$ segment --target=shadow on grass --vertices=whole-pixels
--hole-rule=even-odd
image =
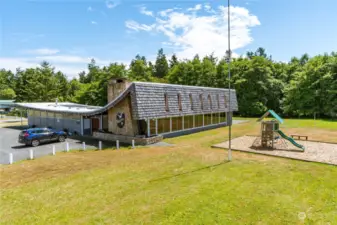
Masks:
[[[181,173],[176,174],[169,176],[164,177],[157,179],[150,180],[149,182],[154,182],[158,181],[167,180],[172,178],[181,176],[194,173],[195,172],[196,172],[212,168],[226,164],[230,162],[231,161],[225,161],[217,164],[204,167],[199,168],[194,170],[188,171]]]
[[[90,145],[98,147],[98,144],[100,140],[102,143],[102,147],[105,148],[111,148],[116,147],[116,141],[101,140],[88,136],[82,136],[72,135],[74,136],[69,136],[69,139],[75,140],[76,145],[77,144],[81,144],[84,142],[88,145]],[[119,144],[120,147],[131,147],[131,144],[128,144],[121,142]]]

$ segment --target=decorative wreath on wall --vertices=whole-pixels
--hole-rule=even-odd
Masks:
[[[119,128],[123,128],[125,124],[125,114],[120,112],[118,113],[117,113],[116,117],[117,125]]]

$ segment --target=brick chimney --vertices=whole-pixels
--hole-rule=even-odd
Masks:
[[[117,97],[125,90],[131,85],[131,81],[130,83],[126,78],[112,78],[108,83],[108,103],[112,101]]]

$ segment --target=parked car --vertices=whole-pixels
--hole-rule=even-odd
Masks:
[[[21,143],[35,147],[39,145],[41,143],[45,143],[49,142],[56,141],[64,142],[67,137],[67,133],[63,131],[58,131],[47,128],[31,128],[29,129],[23,130],[19,135],[19,143]]]

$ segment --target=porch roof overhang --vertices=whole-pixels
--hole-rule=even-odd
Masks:
[[[131,89],[132,89],[132,85],[123,92],[115,99],[106,105],[102,107],[98,106],[86,105],[79,104],[68,102],[63,102],[59,103],[53,102],[54,103],[49,102],[39,103],[17,103],[16,102],[15,107],[48,112],[71,114],[79,114],[85,116],[90,116],[104,113],[104,112],[113,107],[126,97],[129,94]]]

